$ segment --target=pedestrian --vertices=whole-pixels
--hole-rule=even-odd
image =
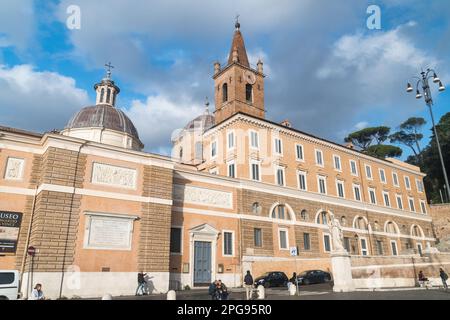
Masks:
[[[444,289],[447,290],[448,288],[447,282],[446,281],[448,280],[448,276],[446,272],[442,269],[444,268],[440,268],[439,273],[441,279],[443,284]]]
[[[216,293],[217,281],[216,279],[215,281],[214,281],[210,284],[208,292],[209,292],[209,295],[211,295],[212,300],[216,300],[215,293]]]
[[[244,278],[244,285],[246,293],[246,298],[247,300],[251,300],[253,288],[254,282],[253,278],[249,270],[248,269],[246,275]]]
[[[423,271],[419,271],[418,278],[420,279],[418,280],[424,282],[428,281],[428,278],[425,277],[423,273]]]
[[[42,290],[42,286],[39,282],[34,288],[29,299],[30,300],[45,300],[45,298],[44,294]]]
[[[228,298],[228,290],[225,284],[219,279],[217,282],[216,287],[215,294],[214,296],[215,300],[227,300]]]
[[[138,284],[135,295],[137,296],[140,295],[146,295],[146,282],[145,277],[147,274],[142,271],[143,272],[138,273],[137,279],[138,283]],[[138,293],[141,292],[141,294]]]

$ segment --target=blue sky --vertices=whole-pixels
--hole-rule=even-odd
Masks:
[[[419,0],[366,1],[362,0],[336,1],[332,0],[222,1],[192,0],[188,1],[102,0],[35,1],[31,0],[2,0],[0,6],[0,124],[41,132],[63,127],[77,110],[94,102],[93,85],[104,76],[104,63],[111,61],[115,66],[113,77],[122,90],[117,103],[134,122],[148,151],[169,154],[171,133],[202,112],[205,96],[213,97],[213,61],[226,61],[234,29],[234,16],[240,14],[241,27],[251,63],[255,64],[259,57],[265,62],[267,118],[274,121],[290,120],[296,128],[340,143],[348,132],[365,126],[388,125],[394,128],[410,116],[421,116],[430,119],[423,101],[417,101],[405,92],[406,82],[422,68],[431,67],[436,69],[449,90],[441,94],[434,93],[436,118],[450,111],[450,5],[446,0],[423,1]],[[368,30],[366,9],[371,3],[381,7],[381,30]],[[77,4],[81,10],[81,30],[68,30],[66,8]],[[424,136],[429,136],[428,125]]]

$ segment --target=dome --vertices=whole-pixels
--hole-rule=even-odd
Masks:
[[[197,128],[202,128],[204,132],[205,131],[214,126],[215,122],[215,120],[214,116],[208,113],[205,113],[201,115],[190,121],[184,128],[186,130],[193,130]]]

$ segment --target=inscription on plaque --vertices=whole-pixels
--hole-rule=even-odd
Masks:
[[[127,250],[131,249],[131,237],[134,217],[127,218],[108,216],[100,216],[90,215],[86,227],[85,248]]]
[[[174,185],[174,196],[176,200],[182,201],[187,203],[200,204],[204,205],[220,207],[225,208],[232,208],[232,193],[190,186],[180,185]]]
[[[99,184],[107,185],[125,188],[129,188],[134,189],[136,186],[136,181],[137,173],[135,169],[131,169],[127,168],[109,165],[98,163],[94,163],[92,173],[92,183]]]

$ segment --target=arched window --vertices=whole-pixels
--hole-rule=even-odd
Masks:
[[[222,102],[224,103],[228,101],[228,88],[227,83],[224,83],[222,87]]]
[[[107,89],[107,92],[106,103],[110,103],[111,90],[109,89]]]
[[[253,92],[252,85],[250,84],[246,84],[246,101],[249,102],[253,102]]]
[[[98,102],[103,103],[104,95],[105,92],[103,87],[101,90],[100,99],[100,101]]]
[[[273,219],[290,220],[290,215],[285,206],[283,205],[277,205],[273,210],[271,215]]]
[[[305,221],[309,220],[309,215],[306,209],[305,209],[301,211],[300,216],[303,221]]]
[[[115,100],[116,96],[114,93],[112,96],[112,101],[111,103],[114,107],[115,103]]]
[[[253,214],[260,215],[261,211],[261,207],[259,203],[257,202],[255,202],[254,204],[253,202],[252,209]]]
[[[412,229],[412,236],[417,237],[422,237],[423,235],[421,229],[416,225],[414,225]]]
[[[330,219],[329,220],[329,215],[326,211],[322,211],[317,217],[317,221],[315,221],[319,224],[322,224],[327,225]]]
[[[385,232],[392,234],[397,234],[397,230],[395,224],[391,221],[386,224],[386,228]]]

